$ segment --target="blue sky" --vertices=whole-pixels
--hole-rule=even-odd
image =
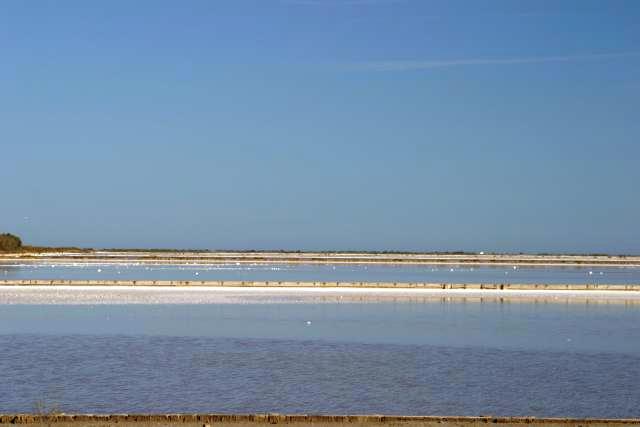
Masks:
[[[640,253],[640,1],[273,0],[195,1],[5,1],[0,6],[0,230],[17,233],[31,244],[117,247],[537,251]]]

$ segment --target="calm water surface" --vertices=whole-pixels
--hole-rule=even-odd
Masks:
[[[427,302],[423,303],[329,304],[125,305],[75,306],[0,305],[0,412],[29,412],[38,401],[64,412],[244,412],[511,415],[594,417],[640,417],[640,308],[636,305]]]
[[[0,265],[0,279],[62,279],[91,280],[95,279],[116,280],[188,280],[293,281],[358,281],[381,282],[425,282],[448,283],[539,283],[562,284],[568,283],[609,284],[640,284],[640,268],[630,267],[607,268],[543,267],[524,267],[502,266],[498,267],[482,266],[374,265],[288,264],[269,264],[239,265],[233,264],[213,265],[166,265],[148,266],[132,264],[118,264],[88,265],[84,264],[50,265],[39,264],[33,265],[5,265]]]

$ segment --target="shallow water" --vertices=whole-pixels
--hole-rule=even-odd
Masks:
[[[574,304],[482,303],[433,302],[429,303],[307,304],[37,306],[33,305],[0,305],[0,373],[0,412],[29,412],[39,400],[51,408],[68,412],[235,412],[348,413],[569,416],[576,417],[640,417],[640,308],[636,306]]]
[[[97,279],[112,280],[229,280],[252,281],[322,281],[331,282],[340,281],[464,283],[538,283],[561,284],[573,283],[578,284],[640,284],[640,268],[630,267],[605,268],[547,267],[479,266],[395,265],[295,264],[269,264],[175,265],[160,265],[150,266],[131,264],[114,264],[90,265],[77,263],[58,265],[44,264],[0,265],[0,279],[40,279],[93,280]]]

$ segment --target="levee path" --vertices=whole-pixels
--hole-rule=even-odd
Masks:
[[[422,283],[326,282],[233,281],[171,281],[137,280],[0,280],[0,304],[16,304],[43,303],[60,304],[67,303],[162,303],[166,304],[197,303],[215,303],[253,301],[338,302],[359,301],[364,302],[387,301],[406,301],[463,299],[486,301],[508,301],[587,302],[640,304],[640,284],[626,285],[584,284],[522,284]]]
[[[243,427],[259,427],[277,424],[294,427],[312,425],[316,427],[336,427],[346,425],[353,427],[376,426],[439,427],[475,427],[498,424],[506,426],[553,427],[613,427],[640,426],[640,419],[584,419],[517,417],[469,417],[407,416],[359,415],[343,416],[321,415],[289,415],[269,414],[247,415],[217,414],[133,415],[23,415],[0,415],[0,425],[42,425],[64,427],[76,427],[80,426],[95,427],[114,427],[155,426],[210,427],[214,426]]]

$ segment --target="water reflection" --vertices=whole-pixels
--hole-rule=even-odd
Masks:
[[[578,284],[640,284],[640,268],[632,267],[585,268],[567,267],[461,266],[396,265],[292,264],[238,264],[234,263],[215,265],[144,265],[135,263],[127,264],[92,264],[72,263],[70,264],[44,264],[0,265],[1,278],[7,279],[124,280],[228,280],[251,281],[315,281],[420,282],[453,283],[538,283],[561,284],[573,283]]]

